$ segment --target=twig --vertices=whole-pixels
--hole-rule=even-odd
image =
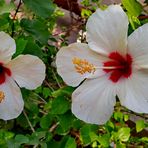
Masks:
[[[144,15],[142,16],[137,17],[140,19],[148,19],[148,15]]]
[[[49,130],[49,132],[53,132],[59,124],[59,122],[58,122],[54,124],[53,124]]]
[[[40,96],[36,93],[34,91],[34,95],[35,95],[41,99],[46,105],[48,103]]]
[[[35,130],[32,125],[24,109],[23,112],[23,113],[31,129],[34,134]]]
[[[57,84],[59,87],[60,89],[62,87],[54,71],[55,70],[52,70],[53,76],[55,79],[57,83]]]
[[[53,89],[50,84],[45,80],[46,81],[44,81],[47,86],[53,91],[54,91],[54,87]]]
[[[14,30],[15,28],[14,21],[18,12],[20,7],[22,3],[21,0],[19,0],[19,3],[17,7],[14,15],[13,18],[12,31],[11,35],[13,38],[14,34]]]
[[[48,113],[41,110],[39,110],[39,112],[45,115],[49,114]]]

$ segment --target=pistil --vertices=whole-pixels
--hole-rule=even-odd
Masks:
[[[115,83],[119,81],[118,80],[122,77],[127,78],[131,76],[132,72],[132,57],[128,54],[125,55],[125,57],[120,54],[121,53],[116,52],[112,52],[112,54],[111,52],[108,58],[110,59],[102,64],[104,64],[103,72],[104,70],[106,73],[110,73],[110,75],[109,79],[113,82]]]
[[[6,79],[6,75],[9,76],[11,76],[11,70],[3,65],[3,63],[0,63],[0,84],[3,84],[4,83]]]

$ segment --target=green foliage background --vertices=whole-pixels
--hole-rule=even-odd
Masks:
[[[15,5],[13,0],[10,4],[6,4],[4,0],[0,0],[0,31],[4,31],[10,34],[15,39],[17,47],[17,50],[14,56],[15,57],[21,54],[30,54],[35,55],[42,59],[47,66],[46,73],[46,78],[42,86],[35,90],[31,91],[25,89],[21,89],[25,103],[25,107],[23,113],[16,119],[8,121],[0,120],[0,147],[5,148],[26,148],[31,147],[38,148],[79,148],[83,147],[104,148],[115,147],[119,148],[132,147],[137,147],[144,148],[148,147],[148,115],[136,114],[122,107],[118,101],[115,107],[115,111],[110,120],[104,125],[99,126],[95,125],[87,124],[75,118],[71,111],[71,95],[75,88],[66,86],[56,71],[55,64],[55,56],[60,47],[68,44],[67,36],[69,35],[69,28],[64,27],[61,25],[61,29],[65,34],[60,33],[55,35],[53,32],[57,26],[57,20],[64,17],[64,12],[55,5],[52,0],[23,0],[23,4],[21,3]],[[148,3],[146,0],[143,7],[137,0],[122,0],[122,6],[129,18],[130,23],[129,28],[129,34],[133,32],[137,28],[145,23],[148,23],[148,13],[144,8]],[[88,18],[96,8],[100,8],[105,9],[107,6],[101,4],[99,0],[92,0],[92,3],[88,0],[83,0],[82,2],[83,8],[81,14],[77,19],[75,23],[71,24],[76,28],[80,28],[82,32],[78,37],[83,42],[85,42],[85,35],[82,33],[85,32],[85,24]],[[139,117],[135,122],[131,121],[131,117]],[[19,17],[19,13],[24,16]],[[81,24],[77,25],[78,20]]]

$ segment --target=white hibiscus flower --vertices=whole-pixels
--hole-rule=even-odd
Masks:
[[[44,64],[38,57],[30,55],[21,55],[11,60],[12,55],[16,52],[16,47],[14,39],[12,38],[7,34],[3,32],[0,32],[0,119],[7,120],[9,120],[15,118],[22,112],[24,105],[24,104],[19,86],[20,87],[24,87],[28,89],[34,89],[41,85],[45,77],[45,66]]]
[[[87,38],[88,44],[80,43],[74,43],[67,47],[63,47],[57,54],[56,65],[57,63],[57,70],[58,72],[66,83],[71,86],[77,86],[84,80],[85,80],[74,92],[72,95],[72,111],[75,116],[84,121],[89,123],[98,124],[104,124],[111,116],[113,112],[116,99],[115,100],[116,95],[119,97],[121,104],[129,109],[138,113],[148,113],[148,39],[148,23],[139,28],[135,31],[127,38],[128,24],[128,17],[119,5],[110,5],[107,9],[103,11],[99,9],[89,18],[86,25],[87,33]]]

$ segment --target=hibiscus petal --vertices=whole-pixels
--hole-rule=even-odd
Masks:
[[[148,113],[148,90],[147,92],[148,84],[148,80],[147,73],[142,72],[138,71],[135,71],[129,79],[125,80],[124,81],[122,84],[120,82],[120,86],[119,88],[118,95],[122,105],[135,112],[140,113]]]
[[[13,119],[17,117],[21,114],[22,110],[23,110],[24,104],[22,97],[21,92],[19,88],[14,81],[15,80],[13,80],[9,78],[6,79],[8,80],[4,83],[0,85],[1,102],[0,105],[0,119],[7,120]],[[2,94],[4,94],[4,98],[2,98]]]
[[[34,89],[41,85],[43,81],[45,78],[45,66],[44,64],[38,57],[30,55],[20,55],[8,63],[7,67],[9,67],[10,68],[12,72],[12,76],[16,82],[17,82],[20,87],[24,87],[28,89]]]
[[[75,116],[80,119],[88,123],[97,124],[104,124],[111,116],[113,112],[115,103],[116,102],[115,99],[116,94],[115,93],[115,87],[114,87],[112,82],[105,77],[107,76],[104,76],[97,79],[86,80],[82,85],[75,90],[72,96],[72,111]]]
[[[132,55],[134,64],[141,67],[142,66],[147,67],[148,69],[148,63],[147,65],[148,61],[148,24],[146,24],[142,26],[135,30],[128,38],[128,50],[131,55]]]
[[[88,45],[83,43],[74,43],[66,47],[61,48],[57,54],[56,60],[57,70],[59,74],[68,85],[72,86],[76,86],[80,84],[85,78],[91,78],[97,76],[103,75],[105,72],[102,71],[104,70],[97,70],[95,67],[104,65],[100,62],[104,60],[104,57],[102,57],[89,49]]]
[[[128,21],[128,17],[119,5],[111,5],[105,10],[97,9],[97,11],[93,14],[90,17],[86,25],[87,31],[87,40],[89,45],[91,49],[99,53],[105,54],[108,55],[108,53],[115,51],[117,51],[121,53],[126,53],[127,43],[127,39]]]
[[[13,54],[15,53],[16,49],[15,40],[12,38],[7,34],[1,31],[0,34],[0,62],[2,62],[6,63],[10,61]]]

